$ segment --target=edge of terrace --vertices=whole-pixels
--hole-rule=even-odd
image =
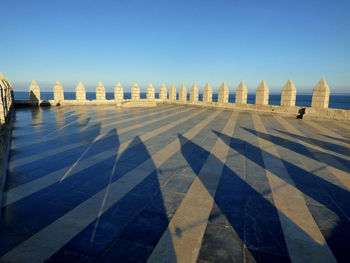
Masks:
[[[187,101],[187,89],[183,83],[177,93],[177,89],[172,84],[168,91],[164,84],[161,85],[159,91],[159,99],[155,99],[155,90],[152,84],[149,84],[146,93],[146,99],[140,99],[140,89],[135,82],[131,89],[131,99],[124,99],[124,92],[120,82],[114,87],[114,100],[107,100],[104,86],[99,82],[96,89],[96,100],[86,100],[86,88],[80,81],[76,88],[76,100],[65,100],[63,88],[58,80],[54,87],[54,100],[41,100],[39,85],[34,79],[29,88],[30,100],[16,100],[14,104],[18,107],[49,106],[109,105],[113,105],[119,107],[153,107],[159,104],[167,104],[188,105],[202,107],[207,107],[228,110],[253,111],[268,113],[278,113],[292,115],[296,116],[300,114],[307,119],[326,119],[346,121],[350,119],[350,110],[330,108],[328,108],[329,103],[330,89],[325,79],[323,77],[313,90],[312,103],[311,107],[295,106],[296,96],[296,89],[292,81],[288,80],[281,92],[281,105],[268,105],[269,89],[264,79],[260,84],[256,90],[255,104],[247,104],[247,88],[242,81],[236,89],[235,99],[235,103],[228,103],[229,93],[229,89],[224,81],[218,92],[218,102],[213,102],[212,99],[213,90],[208,82],[203,90],[203,101],[198,101],[199,93],[197,86],[193,84],[190,90],[190,99]]]

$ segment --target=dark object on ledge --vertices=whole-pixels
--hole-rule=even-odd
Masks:
[[[39,105],[42,107],[47,107],[51,106],[50,102],[47,100],[42,100]]]
[[[305,113],[306,108],[301,108],[299,111],[299,115],[297,115],[297,119],[303,119],[303,116]]]

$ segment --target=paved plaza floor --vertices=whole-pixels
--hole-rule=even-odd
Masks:
[[[17,109],[13,132],[10,160],[0,223],[0,262],[158,262],[162,263],[179,262],[350,262],[350,125],[335,121],[310,121],[277,115],[217,110],[186,106],[163,105],[151,108],[118,109],[112,106],[90,107],[86,106]]]

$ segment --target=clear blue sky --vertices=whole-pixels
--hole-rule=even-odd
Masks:
[[[273,1],[227,1],[216,0],[208,1],[135,1],[131,0],[115,1],[83,1],[71,0],[67,1],[1,0],[0,7],[1,15],[0,70],[14,85],[16,90],[27,90],[32,79],[36,79],[42,90],[51,91],[56,80],[60,80],[66,91],[73,90],[81,79],[89,91],[93,91],[100,79],[108,91],[112,91],[119,80],[126,88],[136,81],[143,89],[151,82],[158,89],[162,81],[168,86],[173,83],[178,87],[183,81],[189,88],[194,81],[201,90],[206,82],[210,82],[215,89],[223,80],[227,83],[231,91],[235,90],[242,79],[247,85],[249,92],[253,93],[262,79],[266,81],[271,90],[279,92],[289,78],[293,80],[298,90],[311,91],[321,77],[325,77],[333,92],[350,92],[350,0],[326,0],[312,1],[283,0]]]

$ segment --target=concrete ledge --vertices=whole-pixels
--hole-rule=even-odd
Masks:
[[[153,107],[157,106],[156,100],[141,99],[139,100],[124,100],[121,105],[123,107]]]

